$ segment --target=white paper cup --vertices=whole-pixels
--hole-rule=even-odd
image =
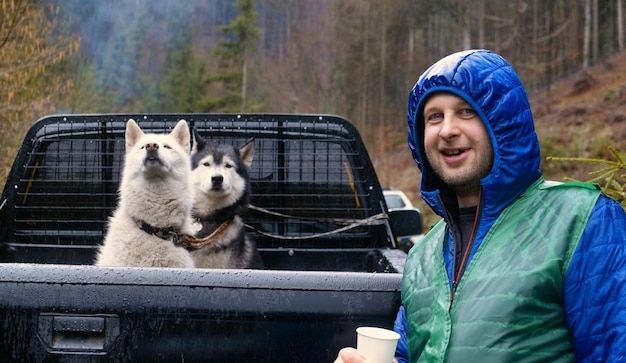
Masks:
[[[375,327],[360,327],[356,329],[357,335],[357,351],[369,361],[372,361],[378,363],[391,363],[393,359],[397,343],[400,337],[399,334],[391,330]]]

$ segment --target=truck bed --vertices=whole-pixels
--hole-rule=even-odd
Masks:
[[[377,178],[357,132],[347,121],[334,116],[254,115],[186,115],[82,115],[50,116],[39,121],[28,134],[12,170],[0,206],[0,218],[4,222],[0,229],[0,260],[6,262],[55,263],[66,264],[91,264],[107,228],[107,220],[117,204],[117,193],[124,154],[124,132],[127,119],[133,117],[146,132],[168,132],[179,119],[184,119],[209,140],[239,146],[253,136],[256,144],[255,157],[251,167],[252,203],[255,207],[244,220],[250,227],[248,233],[267,257],[268,265],[283,268],[294,263],[277,259],[292,260],[293,254],[284,254],[276,250],[299,251],[298,256],[324,249],[340,255],[345,249],[353,256],[359,248],[369,250],[394,247]],[[363,225],[339,233],[329,233],[355,221],[363,221]],[[328,269],[350,270],[344,264],[355,259],[349,257]],[[359,262],[354,267],[354,271],[372,271]],[[319,270],[315,266],[308,264],[306,269]],[[367,259],[369,251],[360,257]]]
[[[391,327],[400,301],[400,280],[406,254],[396,248],[381,189],[368,155],[354,126],[339,117],[326,115],[245,115],[197,114],[147,115],[50,115],[38,121],[26,135],[0,200],[0,361],[104,361],[197,362],[216,361],[249,362],[331,362],[341,347],[356,344],[355,328],[362,325]],[[253,136],[257,147],[251,169],[253,207],[245,218],[249,234],[258,244],[265,270],[227,270],[132,268],[106,268],[93,266],[95,253],[106,232],[107,220],[117,204],[117,193],[124,152],[124,132],[127,119],[133,117],[146,132],[169,132],[179,119],[184,119],[206,139],[238,146]]]

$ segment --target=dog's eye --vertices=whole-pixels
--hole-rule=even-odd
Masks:
[[[210,167],[212,165],[208,162],[204,162],[202,165],[206,167]]]
[[[228,163],[227,164],[226,162],[225,167],[229,169],[234,167],[232,166],[234,165],[232,165]]]
[[[167,149],[172,149],[168,144],[164,144],[164,148]]]
[[[142,151],[145,147],[146,146],[141,146],[140,148]]]

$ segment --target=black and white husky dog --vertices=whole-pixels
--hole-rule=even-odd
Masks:
[[[193,145],[191,155],[192,172],[191,177],[194,194],[194,203],[192,209],[192,215],[195,221],[196,233],[195,251],[191,253],[197,268],[263,268],[263,264],[254,242],[246,235],[242,215],[247,212],[250,199],[250,189],[249,170],[255,151],[254,139],[251,139],[238,149],[230,145],[211,143],[204,140],[194,127],[193,132]]]

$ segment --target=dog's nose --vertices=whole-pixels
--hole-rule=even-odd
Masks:
[[[223,181],[223,176],[221,175],[215,175],[211,177],[211,179],[212,183],[217,184],[221,184]]]
[[[157,143],[150,143],[146,144],[146,150],[149,151],[156,151],[160,148],[159,147]]]

